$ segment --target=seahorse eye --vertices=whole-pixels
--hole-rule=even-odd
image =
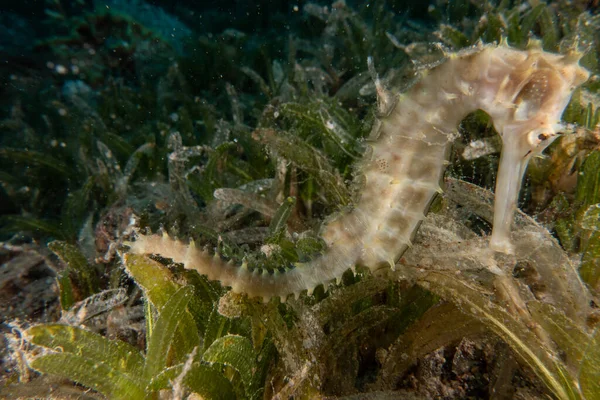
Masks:
[[[551,131],[541,128],[543,129],[536,130],[529,132],[528,137],[528,142],[533,150],[534,149],[541,145],[545,148],[552,141],[556,138],[557,134]]]
[[[543,107],[552,92],[551,81],[549,74],[542,71],[540,71],[533,74],[525,86],[520,91],[515,100],[517,107],[514,115],[516,120],[523,121],[533,118]]]

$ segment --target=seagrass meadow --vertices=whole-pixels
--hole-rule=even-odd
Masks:
[[[456,0],[406,1],[242,1],[44,0],[0,5],[0,398],[163,399],[600,399],[600,6],[597,1]]]

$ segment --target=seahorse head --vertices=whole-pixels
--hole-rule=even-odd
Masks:
[[[533,49],[526,51],[518,51],[505,46],[489,49],[486,59],[487,65],[486,75],[481,85],[483,95],[479,100],[482,108],[492,116],[495,127],[502,137],[503,147],[497,179],[494,221],[494,229],[490,244],[494,250],[509,253],[513,251],[508,237],[523,175],[531,156],[541,153],[557,136],[563,129],[561,117],[575,89],[589,78],[589,72],[579,65],[580,54],[559,55],[545,52],[540,49]]]
[[[526,137],[526,143],[534,153],[540,152],[556,137],[556,133],[563,129],[560,120],[563,112],[569,101],[574,90],[589,78],[589,72],[580,66],[577,61],[573,61],[572,57],[539,52],[531,55],[534,60],[528,71],[524,74],[520,89],[513,102],[515,106],[513,117],[516,125],[527,125],[530,130]]]
[[[588,79],[590,73],[578,64],[581,53],[562,55],[544,52],[540,49],[533,49],[526,52],[515,50],[508,47],[498,47],[490,50],[489,70],[485,85],[490,85],[488,92],[495,93],[494,100],[483,105],[483,109],[490,109],[496,128],[502,137],[505,144],[509,141],[518,141],[522,156],[539,153],[552,142],[564,126],[560,123],[562,114],[569,101],[574,90]]]

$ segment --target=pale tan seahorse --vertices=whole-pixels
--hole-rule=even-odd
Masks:
[[[530,157],[541,152],[554,140],[561,129],[560,119],[574,89],[588,79],[589,73],[578,64],[581,54],[559,55],[536,49],[521,51],[503,45],[477,45],[469,50],[448,54],[445,62],[423,73],[421,80],[404,93],[393,97],[378,85],[380,116],[373,131],[371,150],[365,155],[360,168],[365,181],[360,199],[351,211],[325,223],[321,234],[328,247],[324,253],[310,262],[299,264],[283,273],[251,270],[244,264],[238,266],[195,246],[193,242],[186,244],[164,235],[139,235],[130,245],[130,252],[137,254],[156,254],[179,263],[227,286],[236,292],[268,299],[275,296],[284,297],[306,290],[310,293],[320,284],[327,285],[358,263],[376,269],[387,263],[392,267],[409,245],[433,198],[441,190],[439,185],[447,163],[447,155],[459,123],[470,112],[481,109],[490,115],[503,143],[495,195],[493,230],[490,240],[490,249],[511,254],[510,229],[524,172]]]

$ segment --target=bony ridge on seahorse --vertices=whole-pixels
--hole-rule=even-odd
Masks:
[[[447,163],[447,155],[459,123],[469,113],[481,109],[490,115],[503,143],[495,193],[493,229],[489,244],[492,250],[511,254],[510,229],[524,172],[531,157],[542,152],[557,136],[562,127],[560,118],[574,90],[588,79],[589,73],[578,64],[581,54],[560,55],[545,52],[538,48],[525,51],[513,49],[504,43],[500,45],[478,45],[470,49],[448,54],[445,62],[423,73],[420,81],[404,93],[391,97],[376,80],[380,114],[371,134],[371,151],[366,153],[360,167],[365,183],[359,200],[351,211],[325,223],[320,234],[328,246],[323,254],[286,272],[250,270],[245,263],[238,265],[222,260],[219,255],[197,248],[192,240],[188,245],[165,235],[140,235],[130,244],[130,252],[138,254],[158,254],[231,287],[233,291],[267,299],[276,296],[283,297],[306,290],[311,294],[316,286],[339,279],[346,270],[360,263],[374,270],[386,263],[392,267],[409,245],[433,198],[441,190],[439,185]]]

